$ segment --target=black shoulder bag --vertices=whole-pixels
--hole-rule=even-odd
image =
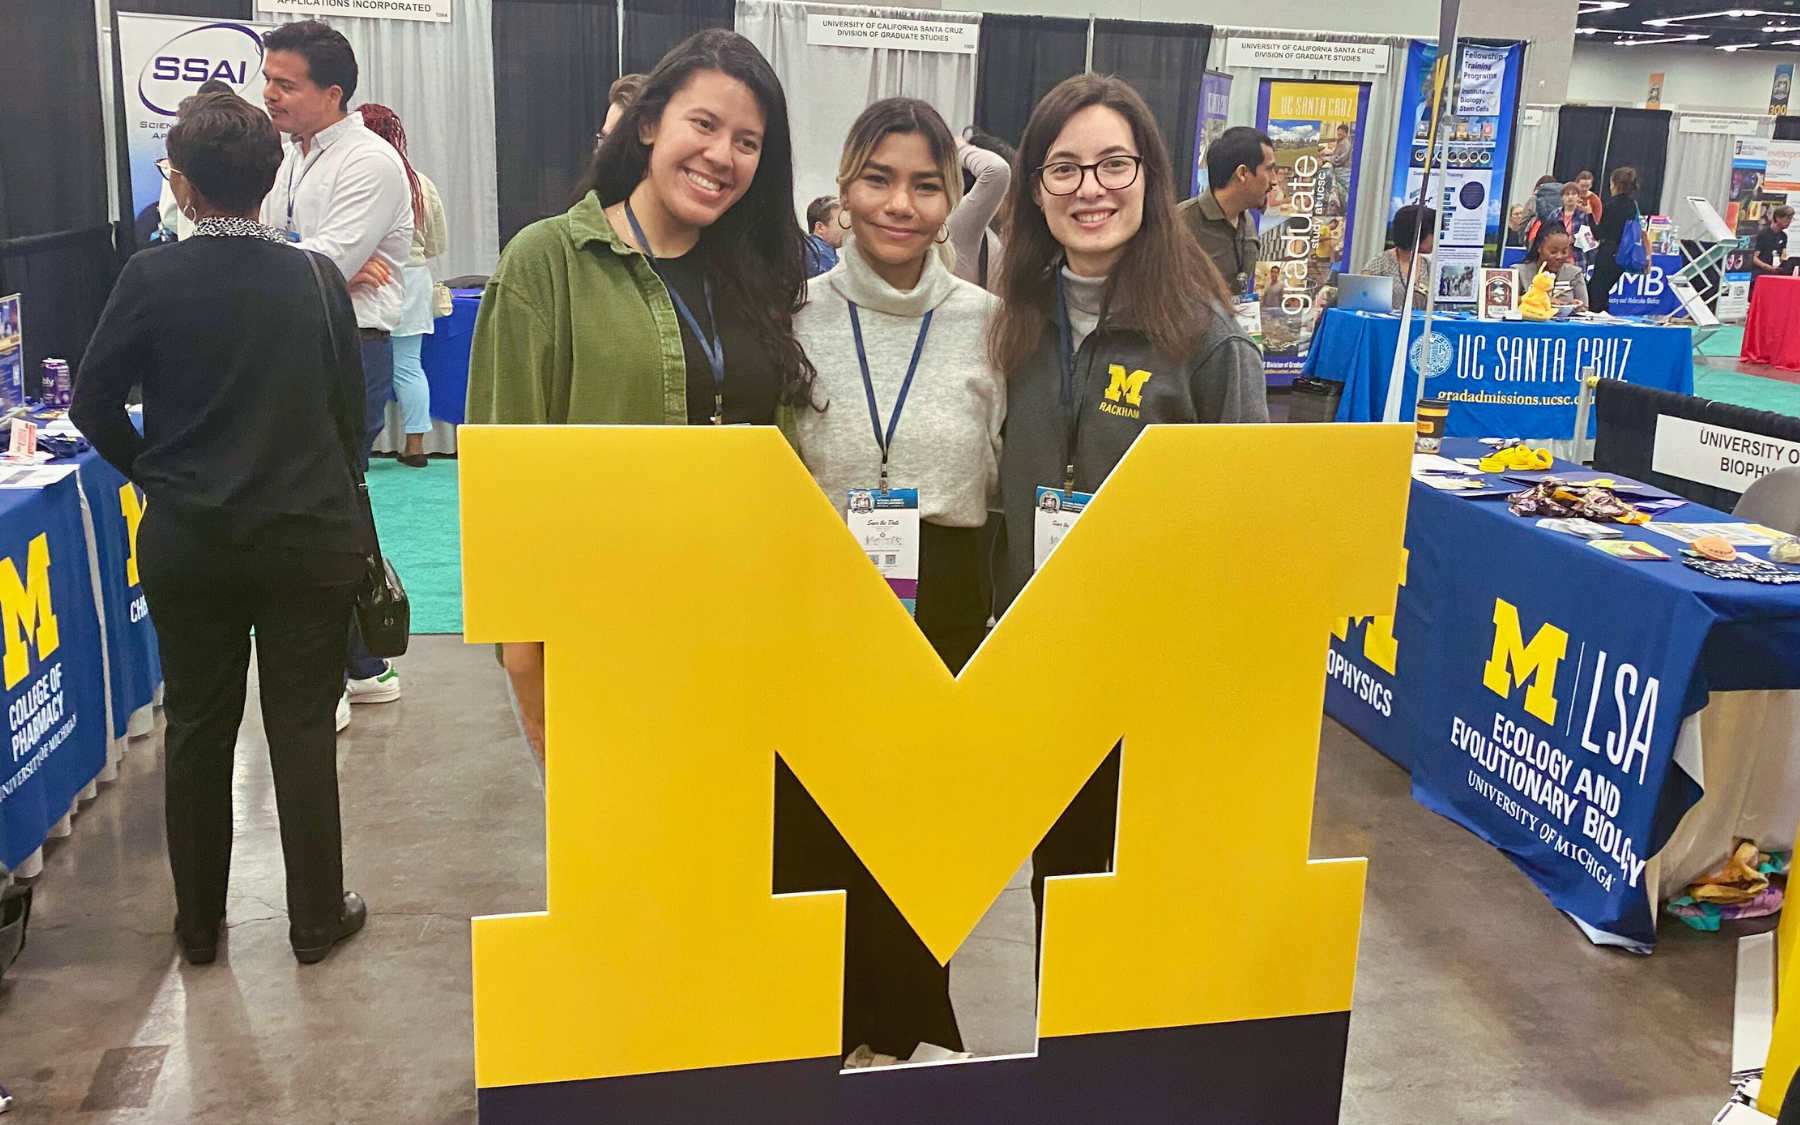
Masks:
[[[353,461],[352,471],[356,481],[357,502],[367,526],[373,550],[366,557],[365,573],[356,590],[355,610],[364,643],[370,655],[385,658],[399,656],[407,651],[410,632],[410,605],[405,589],[392,563],[381,552],[366,480]],[[331,348],[333,365],[343,362],[334,322],[317,256],[314,252],[302,250],[311,266],[320,297]]]

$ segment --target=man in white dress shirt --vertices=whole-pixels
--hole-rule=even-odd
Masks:
[[[264,35],[264,102],[275,127],[291,138],[273,188],[262,205],[263,224],[285,231],[302,247],[330,258],[349,282],[359,330],[367,406],[363,467],[383,425],[393,383],[392,331],[399,326],[404,299],[401,271],[410,251],[413,225],[410,185],[397,150],[363,125],[361,115],[347,110],[360,74],[354,53],[346,37],[320,21],[284,24]],[[400,696],[399,676],[385,660],[368,655],[353,625],[347,699],[360,703],[387,702]]]

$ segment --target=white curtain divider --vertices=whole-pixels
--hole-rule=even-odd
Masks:
[[[388,106],[400,116],[406,130],[410,159],[416,170],[430,177],[441,193],[448,225],[449,251],[434,265],[439,279],[491,272],[498,258],[498,221],[490,0],[455,0],[452,23],[435,24],[412,20],[332,16],[325,21],[345,35],[358,57],[359,81],[351,108],[368,101]],[[306,17],[289,14],[264,14],[270,22],[289,22]]]
[[[1233,75],[1228,124],[1255,126],[1261,79],[1316,80],[1370,84],[1369,99],[1365,120],[1350,259],[1351,272],[1357,271],[1385,245],[1396,142],[1396,124],[1404,86],[1407,49],[1411,37],[1244,27],[1215,26],[1209,56],[1209,69]],[[1383,44],[1390,49],[1386,74],[1376,74],[1307,69],[1274,70],[1231,67],[1224,64],[1230,38],[1282,39],[1322,42]]]
[[[1524,204],[1531,207],[1535,192],[1535,182],[1541,176],[1553,174],[1555,153],[1560,121],[1560,105],[1544,104],[1529,104],[1520,107],[1521,121],[1516,132],[1511,187],[1507,201],[1508,213],[1512,204]],[[1540,113],[1539,124],[1532,125],[1524,123],[1524,114],[1534,110]],[[1597,184],[1595,190],[1604,195],[1605,186]],[[1503,211],[1503,234],[1505,220]]]
[[[1732,134],[1681,132],[1683,112],[1675,112],[1671,117],[1661,205],[1663,212],[1674,219],[1682,238],[1710,241],[1698,217],[1685,202],[1687,196],[1704,196],[1723,216],[1729,190],[1735,138]],[[1752,122],[1755,136],[1766,138],[1773,137],[1774,118],[1767,115],[1731,115],[1744,117]],[[1714,118],[1728,115],[1716,113],[1703,113],[1695,116]]]
[[[900,20],[980,23],[979,13],[799,3],[787,0],[737,0],[735,29],[754,43],[768,59],[785,89],[794,144],[796,210],[801,211],[815,197],[837,194],[836,172],[844,140],[857,116],[872,102],[891,96],[910,96],[932,103],[952,130],[958,133],[973,120],[976,84],[976,56],[972,54],[813,46],[807,44],[808,13]]]

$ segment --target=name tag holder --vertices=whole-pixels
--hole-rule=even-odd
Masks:
[[[893,489],[852,489],[848,491],[847,525],[861,548],[909,612],[915,614],[919,568],[921,530],[918,489]]]
[[[1034,511],[1033,570],[1041,569],[1054,550],[1073,527],[1081,514],[1092,499],[1092,494],[1053,487],[1040,486],[1036,489]]]

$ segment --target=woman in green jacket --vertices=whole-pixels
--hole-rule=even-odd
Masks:
[[[483,295],[472,346],[466,416],[471,424],[772,424],[782,404],[804,400],[813,372],[793,334],[792,319],[804,298],[804,237],[793,211],[792,151],[785,95],[769,63],[749,40],[730,31],[712,28],[688,39],[664,57],[593,158],[569,211],[526,227],[510,241]],[[543,755],[543,656],[541,643],[508,643],[503,655],[532,749]]]

